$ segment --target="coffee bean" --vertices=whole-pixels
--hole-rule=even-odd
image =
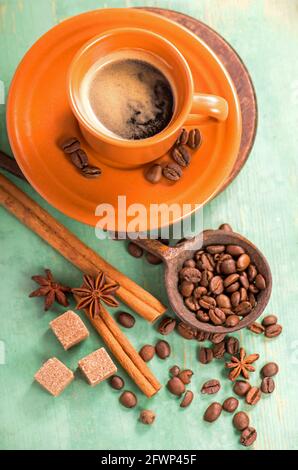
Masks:
[[[188,139],[188,132],[187,130],[183,128],[181,131],[181,132],[177,140],[177,144],[180,144],[185,145],[187,143]]]
[[[247,290],[245,288],[241,287],[239,291],[240,295],[240,303],[246,301],[248,301],[248,297]]]
[[[110,384],[113,389],[118,390],[122,389],[123,388],[125,384],[123,379],[119,376],[115,375],[110,378]]]
[[[216,302],[214,298],[209,296],[204,296],[200,299],[199,300],[199,305],[203,308],[209,310],[210,308],[214,308],[216,306]]]
[[[166,317],[160,321],[158,328],[158,332],[163,335],[167,335],[171,333],[175,328],[176,324],[176,320],[170,317]]]
[[[233,256],[233,257],[237,257],[243,254],[245,254],[245,251],[241,246],[237,245],[227,245],[226,249],[226,253],[227,253]]]
[[[234,292],[233,292],[231,296],[231,302],[233,308],[234,306],[234,308],[238,306],[240,302],[240,292],[238,291]]]
[[[172,151],[172,157],[181,167],[185,167],[189,166],[191,159],[189,152],[186,147],[187,146],[181,145],[177,146],[179,147],[174,147]]]
[[[173,377],[168,381],[167,385],[169,392],[177,396],[181,396],[185,391],[185,386],[183,382],[177,377]]]
[[[148,168],[145,172],[145,176],[146,180],[153,184],[155,184],[159,182],[162,176],[162,166],[159,164],[154,164]]]
[[[207,394],[209,395],[217,393],[220,390],[221,386],[219,380],[213,379],[206,382],[202,385],[201,392],[203,394]]]
[[[180,166],[176,163],[168,163],[163,169],[162,171],[165,178],[171,181],[176,181],[180,179],[182,175],[182,170]]]
[[[202,142],[202,138],[199,129],[195,128],[195,129],[190,130],[188,138],[187,144],[191,149],[195,149],[199,148]]]
[[[273,338],[278,336],[281,334],[282,330],[282,326],[278,324],[274,324],[267,327],[265,327],[265,336],[269,338]]]
[[[262,380],[261,385],[261,389],[263,393],[269,394],[273,392],[275,388],[275,383],[272,377],[264,377]]]
[[[62,150],[66,153],[69,154],[75,152],[80,149],[80,142],[76,137],[73,137],[66,139],[61,145]]]
[[[224,355],[226,351],[225,345],[225,341],[221,341],[223,342],[214,345],[213,348],[213,352],[214,358],[219,359],[220,359],[225,356]]]
[[[192,293],[194,289],[194,285],[192,282],[186,281],[182,281],[182,282],[179,287],[180,292],[182,296],[187,297],[191,296]],[[195,294],[195,298],[197,298],[196,296]]]
[[[265,279],[261,274],[257,274],[256,278],[255,279],[255,285],[259,290],[263,290],[266,289],[266,283]]]
[[[225,259],[220,265],[220,269],[221,273],[228,275],[236,272],[236,264],[234,260],[232,259]]]
[[[249,292],[248,295],[248,300],[252,307],[253,309],[257,304],[257,302],[253,293]]]
[[[250,405],[256,405],[261,398],[261,391],[257,386],[256,388],[255,386],[250,388],[246,395],[246,403]]]
[[[251,293],[256,294],[260,293],[259,292],[259,288],[258,290],[257,288],[254,284],[250,284],[248,289]]]
[[[155,348],[156,353],[159,358],[164,360],[165,359],[170,356],[171,352],[171,348],[168,342],[163,340],[161,340],[157,342]]]
[[[213,344],[217,344],[223,342],[221,341],[225,340],[226,335],[224,334],[218,333],[214,333],[210,338],[210,340]]]
[[[142,423],[147,425],[151,425],[154,423],[156,416],[156,415],[153,411],[149,410],[142,410],[139,418]]]
[[[119,400],[122,405],[127,408],[134,408],[137,404],[137,399],[136,395],[132,392],[130,391],[124,391],[120,396]]]
[[[202,342],[208,340],[210,337],[210,333],[199,330],[198,330],[196,334],[196,338],[198,342]]]
[[[204,414],[203,419],[208,422],[214,422],[220,415],[222,411],[222,407],[220,403],[216,402],[215,402],[211,404],[210,404],[208,408],[206,410]]]
[[[226,350],[228,354],[232,355],[236,355],[239,351],[240,347],[239,340],[235,337],[231,336],[226,338]]]
[[[189,267],[185,267],[184,269],[183,267],[179,274],[180,278],[180,279],[193,283],[198,283],[201,279],[201,273],[198,269]]]
[[[143,249],[139,246],[132,242],[129,242],[128,246],[127,248],[130,255],[136,258],[138,258],[142,257],[143,253]]]
[[[211,280],[209,286],[210,291],[214,294],[217,295],[221,294],[224,290],[224,283],[221,277],[219,276],[214,276]]]
[[[240,277],[238,273],[234,273],[227,276],[224,281],[224,287],[226,288],[238,281],[239,277]]]
[[[229,397],[224,401],[222,406],[224,410],[230,413],[234,412],[237,408],[239,406],[239,402],[236,398],[232,397]]]
[[[208,292],[206,288],[202,286],[199,286],[195,288],[193,294],[196,299],[198,299],[207,294],[207,292]]]
[[[178,376],[180,372],[180,370],[179,366],[175,365],[173,366],[171,366],[173,367],[169,369],[170,374],[174,377]]]
[[[249,282],[246,272],[242,272],[239,277],[239,281],[243,288],[247,290],[249,287]]]
[[[248,416],[245,412],[241,411],[235,414],[233,418],[233,424],[236,429],[240,431],[242,431],[247,428],[248,428],[249,424],[249,420],[250,421]]]
[[[230,315],[226,318],[225,325],[226,327],[231,328],[235,327],[240,321],[240,320],[239,316],[235,315]]]
[[[185,298],[184,301],[185,304],[189,310],[196,312],[200,307],[198,300],[196,299],[192,296]]]
[[[185,408],[189,406],[190,406],[191,402],[192,403],[194,396],[193,392],[189,390],[187,390],[180,404],[181,409],[182,408]]]
[[[214,309],[210,308],[209,311],[209,315],[211,322],[215,325],[220,325],[224,323],[226,319],[226,317],[224,313],[221,309],[217,308]]]
[[[149,252],[146,253],[146,258],[147,262],[148,262],[153,265],[158,265],[162,263],[162,259],[157,256]]]
[[[191,259],[189,259],[185,261],[184,260],[183,267],[196,267],[196,263],[195,260]]]
[[[200,363],[201,362],[203,364],[207,364],[211,362],[213,358],[213,353],[212,349],[204,347],[202,347],[201,349],[200,347],[198,358]]]
[[[265,329],[263,325],[257,322],[253,322],[252,324],[247,327],[247,329],[256,334],[260,334],[264,333]]]
[[[231,226],[227,223],[224,223],[220,225],[218,229],[221,230],[223,230],[229,232],[233,232],[233,230]]]
[[[273,362],[270,362],[263,366],[263,367],[261,370],[261,375],[264,377],[271,377],[276,375],[279,371],[279,369],[278,364],[277,364]]]
[[[209,271],[213,271],[214,269],[215,264],[211,255],[209,254],[204,253],[199,257],[201,258],[197,261],[197,265],[199,269]]]
[[[244,429],[241,435],[240,439],[240,443],[245,446],[251,446],[255,441],[257,437],[257,433],[255,429],[252,427],[246,427],[248,428]]]
[[[202,279],[201,277],[200,285],[206,288],[208,287],[210,282],[213,277],[213,273],[211,271],[205,270],[204,270],[202,274]]]
[[[233,315],[234,313],[231,309],[221,308],[221,309],[225,314],[226,316]]]
[[[246,396],[247,392],[251,389],[251,385],[247,382],[243,380],[239,380],[235,382],[233,388],[234,393],[242,397]]]
[[[190,340],[195,338],[197,333],[196,332],[195,330],[188,325],[182,322],[181,321],[178,325],[177,330],[180,335],[184,338]]]
[[[211,254],[219,254],[225,251],[225,245],[210,245],[206,247],[206,251]]]
[[[238,290],[240,286],[239,282],[235,282],[237,283],[232,284],[228,287],[225,289],[227,293],[231,294]]]
[[[273,315],[267,315],[262,321],[262,325],[265,327],[271,326],[276,324],[278,320],[277,316],[272,314]]]
[[[99,167],[93,166],[87,165],[89,166],[85,166],[81,171],[84,177],[85,176],[87,178],[96,178],[101,175],[102,171]]]
[[[253,282],[258,273],[256,267],[252,264],[250,264],[247,268],[247,274],[248,280],[250,283]]]
[[[141,349],[139,353],[142,359],[146,362],[148,362],[153,358],[155,354],[155,350],[154,346],[146,344]]]
[[[78,149],[77,151],[70,153],[70,157],[72,162],[76,168],[81,169],[85,168],[88,164],[88,159],[87,155],[85,151],[81,149]]]
[[[209,322],[210,318],[208,313],[207,312],[202,310],[198,310],[196,313],[196,316],[198,320],[204,323],[205,323]]]
[[[234,309],[234,313],[237,315],[241,316],[245,316],[249,314],[250,313],[252,309],[251,304],[247,301],[243,301],[245,302],[242,302]]]
[[[117,316],[117,320],[120,325],[126,328],[131,328],[134,326],[135,322],[135,318],[130,314],[126,312],[118,312]]]
[[[237,270],[239,271],[243,271],[249,266],[250,262],[250,257],[245,253],[241,255],[240,256],[237,261]]]
[[[216,297],[216,303],[219,308],[225,308],[230,309],[231,307],[231,302],[229,297],[223,294],[221,294]]]
[[[185,369],[180,372],[178,376],[183,383],[185,384],[189,384],[191,381],[193,375],[193,371],[189,369]]]

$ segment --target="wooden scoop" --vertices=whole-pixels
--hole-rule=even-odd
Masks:
[[[249,241],[242,236],[234,232],[229,232],[222,230],[208,230],[191,239],[178,244],[176,247],[168,247],[157,240],[143,239],[134,240],[134,242],[146,250],[162,259],[165,265],[165,284],[170,304],[178,318],[192,327],[208,333],[222,333],[226,334],[243,328],[248,326],[260,316],[264,310],[269,300],[272,288],[272,278],[270,268],[266,259],[262,253]],[[196,251],[209,245],[231,245],[240,245],[250,257],[252,262],[256,267],[259,273],[263,275],[266,281],[266,289],[259,291],[257,299],[257,304],[248,315],[243,318],[235,327],[231,327],[217,326],[199,321],[195,316],[185,305],[182,297],[178,289],[179,272],[185,260],[192,258]]]

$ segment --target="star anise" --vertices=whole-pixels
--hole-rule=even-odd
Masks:
[[[95,279],[89,275],[83,275],[84,282],[83,286],[79,288],[72,289],[72,293],[80,298],[80,299],[76,307],[77,310],[84,309],[89,309],[89,312],[92,317],[93,318],[100,313],[101,307],[101,302],[103,302],[109,306],[113,307],[117,307],[119,304],[113,295],[120,286],[116,283],[112,282],[107,284],[104,273],[100,271]]]
[[[52,305],[55,300],[60,304],[66,307],[69,303],[65,294],[66,293],[71,292],[71,288],[63,285],[56,281],[53,277],[51,270],[45,269],[46,276],[37,275],[31,276],[34,281],[41,286],[31,293],[28,297],[36,297],[45,296],[45,303],[44,310],[47,311]]]
[[[254,363],[259,357],[259,354],[253,354],[246,356],[246,352],[245,352],[244,348],[240,348],[239,358],[235,356],[231,356],[231,362],[226,363],[226,367],[230,369],[229,378],[231,381],[235,381],[240,374],[246,379],[249,379],[249,372],[255,371],[255,367],[250,364]]]

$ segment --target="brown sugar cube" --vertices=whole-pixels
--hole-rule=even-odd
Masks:
[[[58,396],[72,381],[74,379],[74,375],[72,371],[65,366],[61,361],[54,357],[47,360],[37,372],[34,377],[37,382],[50,393],[54,396]]]
[[[62,345],[65,350],[67,350],[80,342],[88,337],[89,333],[86,327],[81,319],[77,314],[70,310],[59,316],[50,322],[50,326],[55,335]]]
[[[81,359],[78,363],[80,369],[85,376],[90,385],[94,386],[113,375],[117,372],[117,368],[108,354],[104,348],[100,348],[87,356]]]

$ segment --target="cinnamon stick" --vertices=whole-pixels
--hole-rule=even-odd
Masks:
[[[0,204],[48,243],[84,273],[94,276],[101,270],[105,273],[107,280],[114,281],[118,283],[120,287],[117,291],[117,296],[137,313],[150,322],[154,322],[165,312],[166,308],[161,302],[129,278],[108,263],[95,252],[88,247],[71,232],[4,176],[0,174]]]

